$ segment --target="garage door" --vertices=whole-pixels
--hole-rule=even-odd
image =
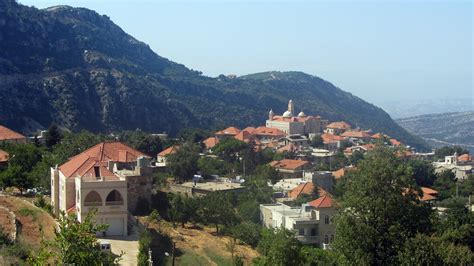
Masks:
[[[104,223],[109,225],[108,229],[107,230],[107,236],[114,236],[125,235],[123,227],[124,227],[124,223],[123,218],[106,218],[104,222]]]

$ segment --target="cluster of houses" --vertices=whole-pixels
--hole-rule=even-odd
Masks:
[[[275,114],[270,110],[265,126],[241,128],[231,127],[218,131],[212,136],[203,141],[206,153],[212,153],[213,148],[225,138],[233,138],[253,145],[256,150],[271,149],[280,153],[288,152],[294,154],[293,159],[282,159],[268,164],[278,171],[283,178],[275,184],[268,183],[274,190],[274,203],[260,205],[261,220],[263,225],[269,227],[283,227],[294,231],[297,239],[304,243],[328,247],[334,239],[335,231],[333,222],[338,206],[332,195],[335,181],[355,169],[352,165],[330,171],[314,171],[314,165],[319,162],[331,162],[337,151],[343,149],[344,155],[349,156],[357,152],[367,152],[375,147],[375,141],[396,147],[404,145],[397,140],[380,133],[373,134],[370,130],[358,129],[343,121],[330,123],[318,116],[308,116],[302,111],[296,115],[294,104],[290,99],[287,110],[280,116]],[[86,214],[93,209],[98,210],[95,218],[98,223],[109,224],[108,230],[101,234],[109,236],[119,236],[128,234],[131,217],[144,202],[151,202],[153,173],[166,166],[168,156],[179,150],[179,146],[172,146],[162,151],[154,158],[119,142],[102,142],[78,154],[62,165],[51,166],[51,203],[55,213],[75,213],[79,221],[83,220]],[[171,192],[185,194],[192,197],[199,197],[215,191],[237,192],[245,189],[244,178],[217,178],[211,182],[199,182],[203,179],[197,174],[191,182],[171,185]],[[447,156],[444,162],[434,162],[437,171],[448,169],[454,172],[459,179],[463,179],[472,172],[474,164],[473,158],[468,154]],[[21,143],[28,143],[28,138],[6,127],[0,126],[0,142]],[[436,200],[437,192],[428,188],[422,188],[423,195],[420,200],[430,202]],[[0,150],[0,167],[12,157],[7,152]],[[311,140],[317,136],[321,138],[324,147],[317,148],[311,147]],[[298,206],[291,203],[305,195],[309,200]],[[406,148],[401,156],[413,156],[413,152]]]

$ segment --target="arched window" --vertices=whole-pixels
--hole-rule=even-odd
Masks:
[[[118,191],[114,189],[107,195],[106,200],[106,205],[123,205],[124,203],[123,199],[119,191]]]
[[[84,206],[101,206],[102,204],[102,200],[99,194],[95,191],[90,191],[87,195],[84,200]]]
[[[328,215],[325,215],[325,224],[329,224],[330,220]]]
[[[325,235],[324,240],[324,244],[329,244],[329,239],[328,235]]]

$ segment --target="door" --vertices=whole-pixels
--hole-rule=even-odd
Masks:
[[[104,223],[109,225],[106,235],[109,236],[116,236],[125,235],[124,228],[124,223],[123,218],[106,218]]]

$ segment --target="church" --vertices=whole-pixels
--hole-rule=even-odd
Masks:
[[[295,117],[295,109],[293,101],[289,99],[288,108],[281,116],[274,114],[273,110],[270,110],[268,120],[266,120],[266,127],[279,129],[289,135],[294,135],[296,134],[305,135],[322,133],[329,121],[323,119],[319,116],[308,116],[302,111]]]

